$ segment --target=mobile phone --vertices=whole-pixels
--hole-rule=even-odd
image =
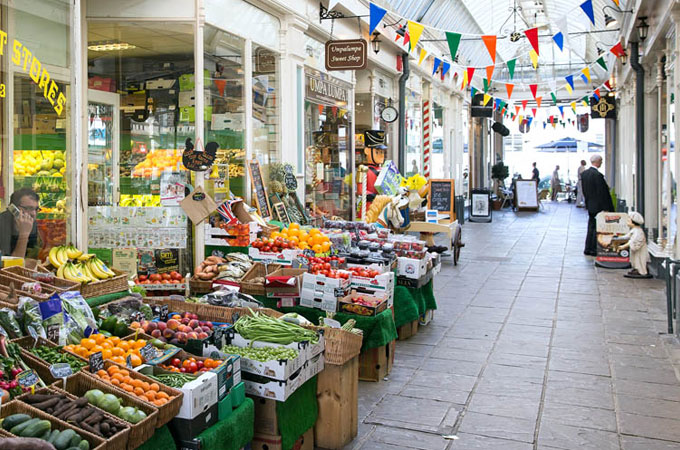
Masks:
[[[16,205],[12,204],[11,203],[8,207],[8,209],[16,219],[20,219],[19,218],[21,215],[21,213],[19,209]]]

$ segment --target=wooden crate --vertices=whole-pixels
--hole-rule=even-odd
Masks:
[[[398,340],[405,340],[417,334],[418,330],[419,322],[419,318],[413,321],[401,326],[402,327],[397,328]]]
[[[343,365],[326,365],[323,371],[319,373],[317,384],[318,416],[314,429],[316,447],[328,449],[340,449],[351,442],[357,435],[358,427],[358,392],[359,356],[355,356]]]
[[[395,341],[391,341],[390,343],[380,347],[367,350],[361,353],[359,357],[359,380],[376,382],[381,380],[390,373],[394,361]]]

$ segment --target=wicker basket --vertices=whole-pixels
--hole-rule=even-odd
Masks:
[[[128,447],[128,441],[130,430],[130,424],[115,416],[91,404],[89,405],[99,410],[104,416],[122,426],[126,428],[123,430],[108,438],[97,435],[99,437],[106,440],[102,449],[109,450],[126,450]],[[55,386],[49,386],[51,387],[42,388],[35,391],[36,394],[50,394],[63,395],[72,400],[77,400],[78,397]],[[25,393],[15,399],[31,406],[26,400],[27,396],[32,395],[29,393]],[[81,428],[74,424],[67,422],[73,426],[79,434],[87,432],[89,431]]]
[[[272,233],[280,230],[279,226],[267,224],[268,225],[261,226],[262,229],[261,234],[265,237],[269,237]]]
[[[5,437],[10,438],[15,437],[7,431],[3,430],[5,429],[0,429],[0,437]]]
[[[26,414],[34,418],[38,418],[49,421],[52,425],[52,429],[56,429],[61,431],[70,429],[78,433],[81,437],[89,442],[91,450],[103,450],[107,448],[104,439],[91,433],[84,431],[50,415],[43,412],[36,408],[17,400],[13,400],[3,405],[0,411],[0,418],[4,418],[17,413]]]
[[[23,282],[35,282],[36,280],[35,275],[46,273],[45,272],[28,269],[20,266],[12,266],[12,267],[1,269],[0,271],[20,280]],[[41,286],[54,290],[58,292],[75,291],[80,290],[80,283],[60,278],[55,276],[52,282],[40,282]]]
[[[108,279],[82,285],[80,289],[81,293],[84,298],[98,297],[99,296],[126,291],[129,289],[128,280],[128,275],[125,273],[112,268],[112,270],[116,275],[113,277]]]
[[[335,365],[343,365],[348,361],[360,354],[363,337],[348,331],[338,328],[310,326],[305,327],[316,331],[323,330],[325,344],[324,359],[326,364]]]
[[[250,280],[260,277],[264,278],[265,276],[282,267],[281,265],[271,264],[268,267],[259,262],[256,262],[243,277],[240,282],[241,288],[241,292],[251,295],[260,295],[264,296],[266,293],[264,283],[254,283]]]
[[[189,280],[190,290],[192,294],[205,294],[209,293],[213,291],[212,287],[213,281],[211,280],[202,280],[198,279],[194,276]]]
[[[24,291],[20,289],[24,282],[26,281],[18,279],[15,275],[0,271],[0,285],[4,286],[8,288],[12,285],[14,285],[16,295],[15,299],[18,303],[18,297],[25,296],[32,298],[40,302],[48,300],[56,291],[53,289],[47,287],[43,287],[41,294],[37,294],[28,291]],[[12,304],[16,304],[10,297],[5,302]]]
[[[34,340],[30,335],[13,340],[12,342],[18,344],[22,349],[22,357],[30,367],[28,360],[35,361],[35,363],[41,366],[40,369],[36,369],[36,371],[44,369],[39,375],[43,381],[49,384],[56,381],[49,370],[50,363],[42,359],[30,351],[34,346]],[[46,346],[54,348],[58,348],[58,345],[46,339],[39,337],[36,346]],[[67,353],[74,357],[87,363],[88,360],[74,353],[68,351],[61,348],[60,352]]]
[[[178,414],[183,401],[183,392],[169,387],[163,384],[158,383],[160,387],[160,391],[164,392],[173,398],[169,402],[162,406],[158,407],[148,402],[144,402],[149,405],[157,408],[159,413],[156,427],[159,428],[166,424]],[[121,369],[129,370],[131,379],[139,379],[148,383],[157,383],[156,381],[138,372],[127,369],[123,366],[108,360],[104,360],[104,369],[106,370],[113,365],[117,366]],[[97,376],[89,371],[89,366],[82,372],[96,380],[100,380]],[[110,384],[112,389],[124,393],[128,393],[125,390]]]
[[[122,400],[122,406],[128,406],[135,407],[147,414],[147,418],[135,424],[129,424],[130,430],[127,442],[127,448],[131,450],[141,446],[145,442],[149,440],[155,432],[158,415],[158,407],[149,404],[126,392],[122,393],[118,389],[107,383],[82,373],[78,373],[68,378],[65,391],[79,397],[83,396],[86,392],[92,389],[98,389],[105,393],[113,394]],[[62,390],[63,388],[63,382],[60,380],[51,385]]]

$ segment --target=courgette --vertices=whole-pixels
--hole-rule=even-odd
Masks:
[[[40,421],[40,419],[38,418],[32,418],[17,425],[10,429],[10,433],[15,435],[16,436],[20,436],[20,433],[27,427]]]
[[[54,447],[58,450],[64,450],[72,446],[71,441],[76,434],[76,432],[70,429],[62,431],[53,443]]]
[[[80,443],[82,439],[80,435],[78,433],[74,433],[76,434],[71,438],[70,444],[69,442],[69,447],[74,447],[79,446]]]
[[[31,419],[31,416],[24,414],[14,414],[5,418],[2,422],[2,428],[6,430],[10,430],[14,427],[18,425]]]
[[[51,430],[49,429],[48,429],[41,435],[37,437],[42,440],[48,441],[51,434]]]
[[[28,426],[21,431],[19,435],[21,437],[29,437],[40,438],[44,435],[45,431],[51,430],[51,423],[46,420],[40,420],[35,423]]]
[[[90,449],[90,445],[88,441],[83,439],[84,440],[81,440],[78,446],[78,450],[88,450]]]

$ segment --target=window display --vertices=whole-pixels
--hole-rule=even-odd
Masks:
[[[349,176],[351,172],[351,125],[348,107],[349,89],[345,84],[318,73],[306,73],[305,129],[306,160],[306,170],[305,174],[306,192],[305,204],[313,218],[328,217],[338,217],[350,220],[352,213],[351,180]]]

